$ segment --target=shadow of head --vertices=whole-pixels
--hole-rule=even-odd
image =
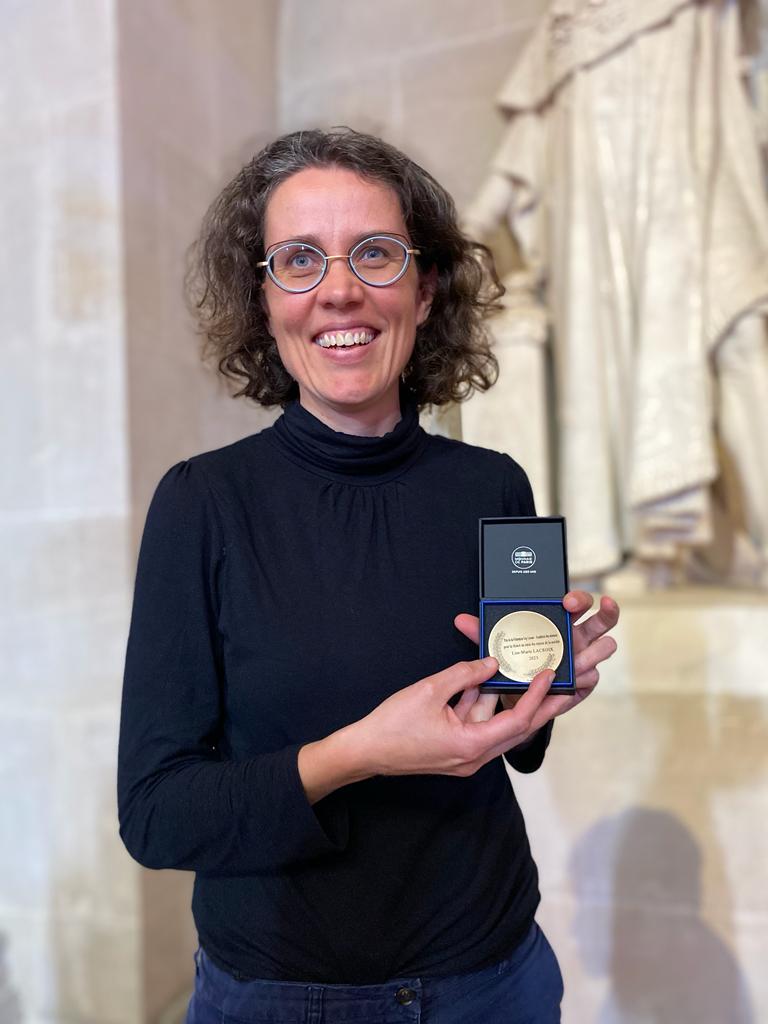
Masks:
[[[727,1021],[742,1024],[753,1020],[745,983],[731,950],[702,918],[702,857],[698,842],[681,820],[667,811],[648,808],[633,808],[597,822],[577,842],[570,861],[570,872],[577,901],[574,928],[580,954],[588,973],[607,976],[610,982],[610,998],[615,1010],[654,1021],[675,1020]],[[726,933],[731,922],[723,922]]]

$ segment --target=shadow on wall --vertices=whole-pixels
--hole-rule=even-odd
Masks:
[[[7,937],[0,932],[0,1024],[22,1024],[23,1020],[20,1001],[11,983],[6,953],[8,942]]]
[[[668,812],[649,808],[634,808],[598,822],[584,834],[575,847],[570,867],[577,899],[575,934],[583,963],[589,975],[608,977],[610,988],[596,1024],[625,1024],[635,1021],[659,1024],[750,1024],[754,1021],[746,985],[732,953],[701,917],[701,853],[693,836],[678,818]]]

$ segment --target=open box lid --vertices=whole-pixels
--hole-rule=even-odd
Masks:
[[[560,599],[568,590],[565,520],[562,516],[548,517],[481,518],[479,522],[479,543],[480,599],[510,599],[515,600]]]

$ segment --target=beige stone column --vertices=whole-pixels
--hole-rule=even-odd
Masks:
[[[138,876],[125,857],[115,828],[114,777],[121,667],[131,575],[129,467],[125,393],[125,345],[114,7],[104,0],[73,5],[29,3],[4,11],[0,50],[4,81],[0,117],[0,292],[3,474],[0,478],[3,547],[0,619],[2,662],[0,690],[0,945],[3,1017],[13,1023],[86,1019],[135,1024],[140,1018]]]
[[[185,252],[195,235],[204,211],[226,181],[275,133],[274,57],[276,3],[230,0],[225,5],[203,0],[161,5],[151,0],[119,0],[118,15],[123,237],[125,275],[127,398],[133,551],[143,522],[146,506],[160,476],[173,462],[257,431],[273,417],[243,400],[233,401],[214,373],[200,368],[199,347],[181,295]],[[192,955],[198,943],[190,913],[192,873],[137,870],[144,1013],[149,1022],[192,982]]]
[[[23,3],[4,13],[0,45],[4,82],[0,103],[0,299],[3,465],[0,496],[3,548],[0,623],[3,657],[0,700],[0,1015],[3,1024],[39,1024],[56,1021],[145,1024],[191,982],[195,938],[189,910],[190,878],[178,872],[147,872],[129,859],[116,833],[115,770],[121,677],[138,537],[149,497],[160,474],[174,461],[259,429],[265,417],[219,391],[199,365],[198,347],[182,304],[183,256],[206,207],[226,179],[274,129],[275,3],[185,1],[158,5],[144,0],[88,0],[75,4]]]

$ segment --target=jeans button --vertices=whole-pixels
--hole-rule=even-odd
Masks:
[[[416,999],[416,994],[413,989],[406,987],[402,987],[397,990],[395,997],[396,1001],[401,1005],[406,1006],[411,1004]]]

